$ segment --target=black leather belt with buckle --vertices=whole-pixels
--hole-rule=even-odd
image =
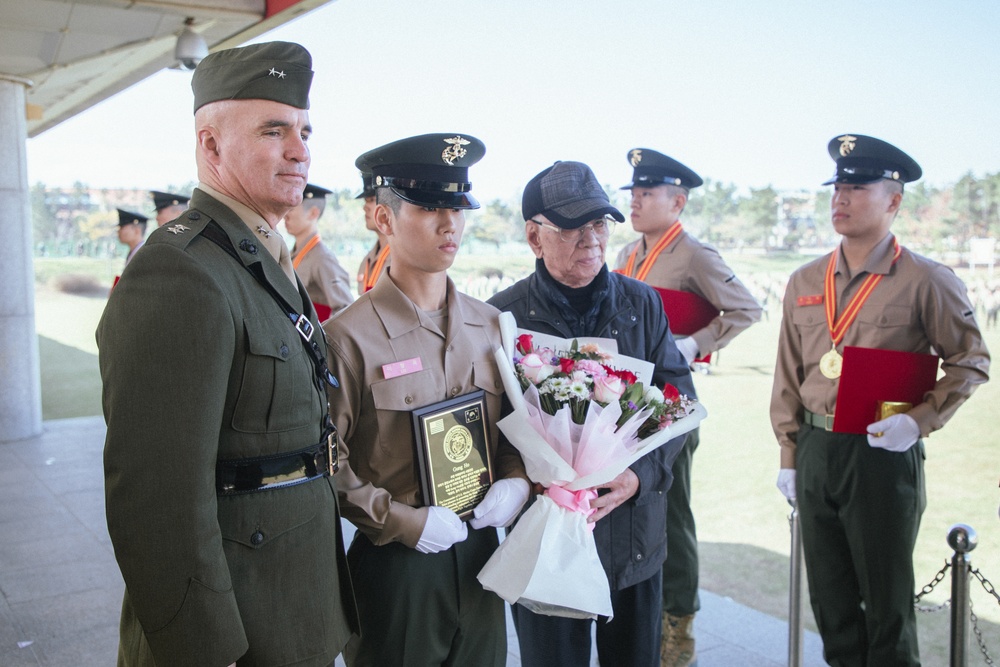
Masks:
[[[319,443],[294,452],[280,455],[231,460],[221,460],[217,462],[216,473],[217,494],[221,496],[255,492],[295,485],[335,474],[339,468],[338,458],[337,433],[335,428]]]

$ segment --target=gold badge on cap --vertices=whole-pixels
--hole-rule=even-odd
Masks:
[[[839,149],[840,155],[846,157],[852,152],[856,145],[857,137],[850,135],[845,135],[836,139],[841,142],[841,144]]]
[[[176,224],[167,228],[167,231],[175,235],[182,233],[190,229],[190,228],[182,224]]]
[[[463,146],[467,145],[471,142],[459,136],[449,139],[444,139],[445,143],[450,145],[442,151],[441,158],[448,166],[454,166],[454,161],[465,156],[467,152]]]
[[[634,149],[629,152],[630,165],[634,167],[638,166],[642,159],[642,149]]]

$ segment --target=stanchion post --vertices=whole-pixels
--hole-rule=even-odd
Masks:
[[[791,548],[789,578],[789,627],[788,650],[788,667],[801,667],[803,659],[803,626],[801,612],[802,590],[801,592],[802,553],[800,525],[797,505],[794,500],[789,500],[792,510],[789,519],[791,538]]]
[[[975,529],[965,524],[956,524],[950,528],[947,538],[948,545],[954,550],[951,564],[952,574],[950,644],[950,667],[967,667],[968,659],[970,617],[969,583],[970,563],[968,554],[977,546],[978,538]]]

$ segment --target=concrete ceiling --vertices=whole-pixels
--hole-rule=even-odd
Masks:
[[[211,50],[236,46],[333,0],[1,0],[0,5],[0,73],[28,80],[33,84],[27,91],[28,136],[34,136],[113,95],[162,69],[177,65],[174,54],[177,36],[184,28],[186,19],[193,19],[192,29],[202,35]]]

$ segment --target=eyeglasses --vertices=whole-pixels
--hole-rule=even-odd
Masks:
[[[561,241],[568,243],[578,243],[583,240],[584,236],[588,230],[592,232],[598,240],[602,240],[607,239],[614,230],[617,224],[617,220],[607,215],[602,218],[594,220],[587,224],[575,229],[564,229],[552,224],[535,219],[531,219],[530,221],[552,231],[557,232]]]

